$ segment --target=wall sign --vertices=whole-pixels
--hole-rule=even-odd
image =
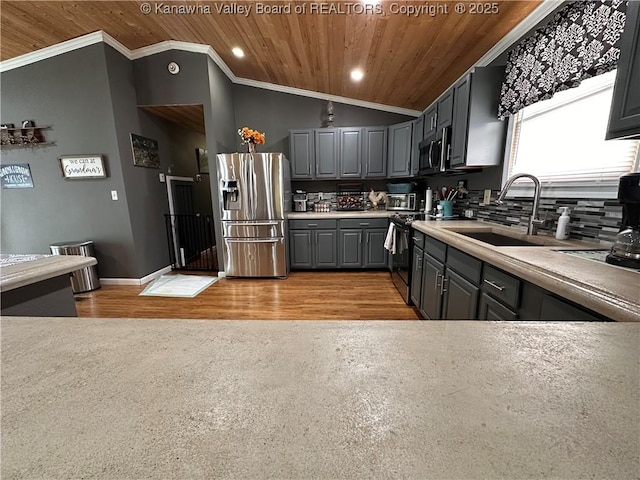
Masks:
[[[79,155],[77,156],[63,156],[59,157],[60,165],[62,172],[64,178],[73,179],[106,178],[103,159],[102,155]]]
[[[34,187],[29,164],[7,164],[0,166],[0,181],[2,189],[27,188],[32,188]]]

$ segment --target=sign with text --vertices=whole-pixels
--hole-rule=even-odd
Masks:
[[[63,156],[59,157],[60,164],[64,178],[75,179],[106,178],[103,159],[102,155],[86,155],[84,156]]]
[[[29,164],[6,164],[0,166],[0,181],[2,189],[27,188],[32,188],[34,187]]]

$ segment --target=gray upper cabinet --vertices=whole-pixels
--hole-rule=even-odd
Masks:
[[[388,141],[388,177],[409,177],[412,173],[411,162],[412,140],[413,122],[410,121],[390,126],[389,128]]]
[[[313,130],[291,130],[289,135],[291,168],[291,178],[296,179],[312,179],[314,175],[314,164],[315,160],[314,149],[314,137]]]
[[[339,128],[339,178],[362,178],[362,159],[363,129],[356,127],[354,128]]]
[[[417,175],[419,170],[420,152],[419,144],[423,140],[422,136],[424,120],[424,116],[420,116],[419,118],[413,121],[412,149],[411,154],[411,171],[412,175]]]
[[[290,130],[290,151],[291,173],[292,179],[386,178],[388,162],[388,129],[385,125],[376,127],[349,127],[297,130]]]
[[[640,2],[633,1],[628,3],[625,28],[619,42],[620,52],[608,127],[606,139],[623,138],[640,138]]]
[[[424,123],[423,138],[427,138],[436,133],[437,129],[437,103],[433,103],[425,112],[424,117]]]
[[[364,127],[363,165],[365,178],[384,178],[387,174],[387,127]]]
[[[337,178],[338,166],[338,160],[340,151],[339,146],[339,129],[318,129],[314,131],[315,155],[315,178]]]
[[[450,89],[438,100],[437,105],[437,115],[436,128],[437,132],[441,132],[443,128],[445,128],[451,125],[453,117],[454,95],[454,89]]]
[[[451,152],[450,168],[495,166],[500,164],[504,155],[507,122],[497,119],[497,108],[501,84],[504,72],[504,67],[482,67],[469,74],[454,85],[453,90],[453,106]]]

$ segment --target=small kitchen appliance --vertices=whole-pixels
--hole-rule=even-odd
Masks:
[[[298,189],[294,191],[293,200],[293,210],[296,212],[307,212],[307,205],[308,199],[307,192]]]
[[[411,212],[415,212],[419,210],[421,195],[417,193],[391,193],[387,195],[387,210]]]
[[[621,230],[617,235],[610,253],[606,256],[606,262],[610,264],[640,269],[640,173],[630,173],[620,177],[618,193],[618,198],[622,206],[622,217]]]

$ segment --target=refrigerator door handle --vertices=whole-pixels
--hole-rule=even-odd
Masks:
[[[224,240],[230,243],[277,243],[281,241],[282,240],[278,238],[262,239],[239,239],[227,238]]]
[[[237,225],[246,226],[244,225],[249,226],[278,225],[279,221],[272,221],[254,222],[236,221],[238,222],[233,222]]]

